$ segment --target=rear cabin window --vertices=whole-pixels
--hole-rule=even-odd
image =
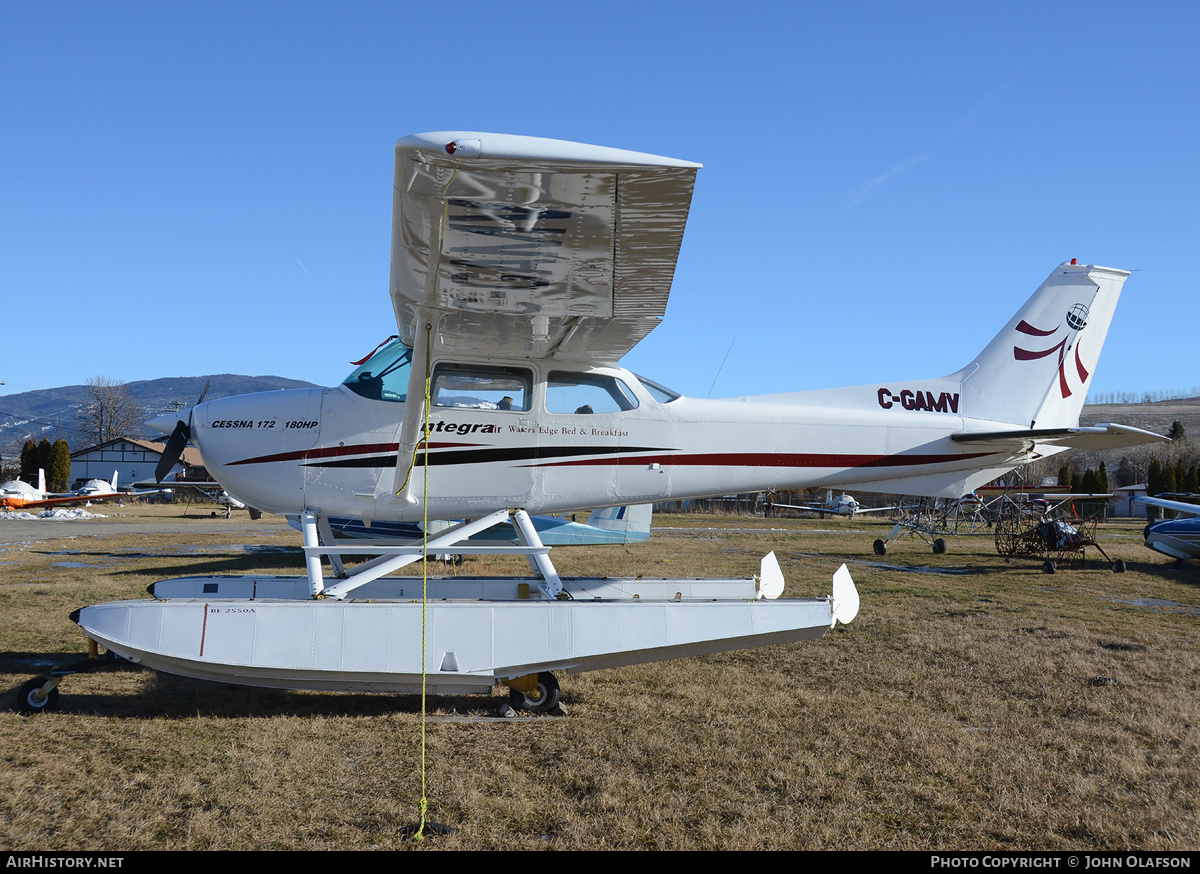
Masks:
[[[638,379],[646,390],[654,399],[660,403],[665,404],[669,403],[680,398],[680,394],[655,382],[640,375],[636,375]]]
[[[589,415],[632,410],[637,407],[636,398],[621,380],[611,376],[552,371],[547,379],[546,410],[550,413]]]
[[[455,407],[492,410],[528,411],[530,407],[531,385],[531,372],[518,368],[497,367],[457,364],[438,364],[434,371],[432,387],[432,404],[438,407]]]

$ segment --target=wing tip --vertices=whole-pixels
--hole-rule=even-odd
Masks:
[[[649,166],[685,169],[700,169],[702,164],[658,155],[558,139],[473,131],[436,131],[409,135],[398,140],[395,145],[397,153],[410,152],[441,156],[447,159],[488,158],[517,160],[557,161],[573,163],[592,163],[625,166]]]

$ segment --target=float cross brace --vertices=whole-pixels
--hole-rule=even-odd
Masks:
[[[300,516],[310,593],[313,598],[343,599],[357,588],[430,555],[452,551],[467,554],[524,554],[536,574],[542,578],[539,588],[547,599],[556,600],[563,591],[562,582],[548,555],[550,548],[544,545],[526,511],[503,509],[478,519],[462,522],[423,543],[419,541],[390,545],[363,545],[334,542],[327,522],[318,512],[307,510]],[[511,518],[516,529],[520,545],[462,545],[472,536]],[[340,580],[326,587],[321,563],[321,556],[328,556]],[[370,555],[374,558],[350,570],[345,570],[341,561],[343,555]]]

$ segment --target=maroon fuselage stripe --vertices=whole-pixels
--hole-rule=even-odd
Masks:
[[[537,463],[524,466],[553,467],[597,465],[626,465],[654,463],[681,466],[783,467],[790,468],[854,468],[895,467],[937,464],[974,459],[996,453],[976,453],[925,455],[847,455],[825,454],[748,453],[734,454],[676,454],[598,459],[594,458],[555,462]]]
[[[343,457],[346,456],[396,452],[399,448],[399,444],[368,444],[307,449],[256,457],[230,462],[230,466],[247,464]],[[429,444],[429,449],[438,449],[479,446],[488,444],[446,442],[434,442]]]
[[[313,458],[328,458],[362,454],[394,452],[398,450],[398,444],[369,444],[350,446],[343,446],[307,449],[256,457],[230,462],[230,466],[246,464],[299,460]]]
[[[485,450],[470,450],[465,453],[468,457],[457,457],[457,452],[441,452],[427,457],[431,464],[519,462],[524,459],[510,457],[509,453],[526,449],[531,457],[521,467],[622,466],[653,464],[701,467],[719,466],[777,468],[870,468],[903,467],[940,464],[971,460],[996,453],[877,455],[863,455],[816,453],[671,453],[627,455],[601,458],[593,454],[583,458],[555,461],[537,458],[538,447],[512,447],[505,449],[496,449],[494,458]],[[356,446],[340,446],[275,454],[234,461],[231,465],[331,458],[398,451],[398,444],[369,444]],[[429,449],[447,449],[482,446],[486,443],[430,443]],[[604,447],[579,447],[579,452],[608,454]],[[570,450],[563,446],[558,453]]]

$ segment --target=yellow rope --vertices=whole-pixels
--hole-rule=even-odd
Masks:
[[[426,784],[426,724],[427,720],[426,703],[426,647],[427,639],[426,622],[428,571],[429,493],[428,456],[429,450],[431,387],[431,324],[426,324],[426,366],[424,396],[424,423],[420,445],[424,444],[424,460],[422,554],[422,654],[421,715],[421,793],[419,805],[420,822],[413,839],[420,841],[424,839],[423,830],[425,826],[428,803]]]
[[[408,485],[419,447],[424,446],[423,517],[422,546],[422,672],[421,697],[421,796],[419,805],[420,821],[413,839],[420,841],[424,839],[424,829],[428,804],[426,782],[426,726],[427,722],[426,701],[427,674],[426,667],[427,608],[429,513],[429,448],[431,391],[432,323],[427,323],[425,327],[426,340],[425,350],[424,421],[421,440],[416,444],[402,491]],[[458,174],[455,168],[442,191],[443,207],[439,232],[439,244],[434,251],[440,255],[448,218],[448,204],[446,193]],[[437,277],[437,263],[429,267],[429,275]]]

